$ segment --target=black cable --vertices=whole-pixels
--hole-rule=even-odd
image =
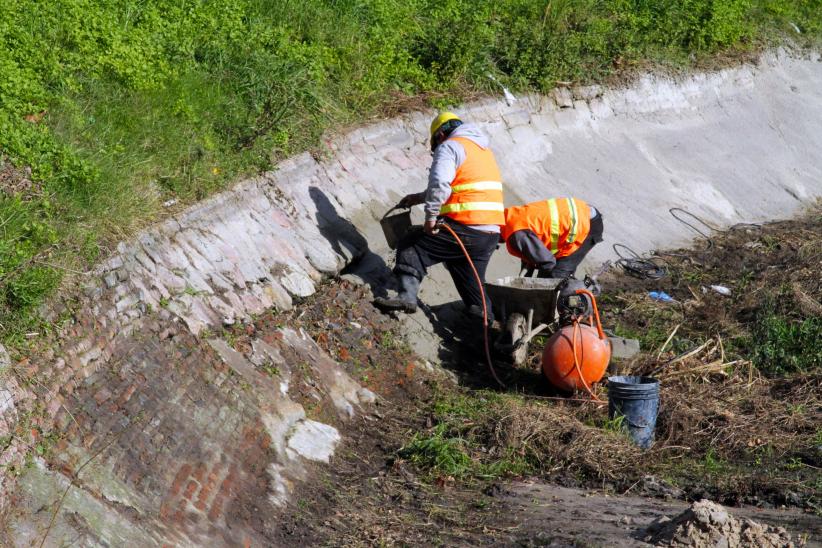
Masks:
[[[657,280],[662,278],[668,274],[668,269],[648,259],[644,259],[626,245],[617,243],[612,246],[619,258],[616,263],[625,273],[637,278]],[[759,223],[737,223],[724,231],[710,224],[696,215],[682,208],[674,207],[669,209],[669,213],[677,220],[685,225],[704,238],[707,244],[700,254],[704,263],[705,254],[715,246],[711,233],[728,232],[742,228],[757,228],[762,230],[763,225]],[[676,257],[686,259],[692,258],[687,254],[658,251],[652,254],[670,265],[662,256]],[[689,217],[707,230],[707,232],[688,220],[684,216]],[[621,253],[618,248],[622,248],[629,252],[630,256]]]
[[[675,212],[680,212],[690,217],[698,222],[710,231],[716,232],[720,231],[717,228],[712,226],[699,217],[688,211],[681,208],[675,207],[669,209],[669,213],[676,219],[687,226],[706,239],[707,245],[706,249],[702,251],[710,250],[714,245],[713,241],[710,235],[704,232],[686,220],[678,216]]]
[[[640,279],[644,279],[659,280],[667,275],[667,270],[663,267],[648,259],[643,259],[639,255],[626,245],[620,243],[616,243],[611,246],[619,258],[615,264],[621,268],[627,274]],[[620,252],[619,248],[623,248],[632,255],[627,256]]]

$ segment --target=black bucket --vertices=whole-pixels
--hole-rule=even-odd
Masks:
[[[652,445],[659,406],[659,381],[651,377],[629,376],[614,376],[608,378],[609,412],[609,418],[624,417],[623,427],[627,430],[635,443],[643,449],[647,449]]]
[[[403,211],[396,212],[396,208],[391,208],[383,217],[380,221],[381,226],[390,249],[396,249],[399,242],[409,231],[412,226],[410,208]]]

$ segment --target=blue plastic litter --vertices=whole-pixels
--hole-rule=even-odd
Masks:
[[[648,295],[653,300],[661,302],[674,302],[674,300],[671,296],[664,292],[651,291]]]
[[[655,427],[659,406],[659,381],[651,377],[631,376],[614,376],[608,378],[609,418],[624,417],[622,425],[629,433],[632,439],[640,448],[647,449],[653,444]]]

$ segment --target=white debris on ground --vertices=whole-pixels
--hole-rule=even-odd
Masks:
[[[738,548],[756,546],[762,548],[785,548],[798,546],[792,540],[790,535],[784,528],[768,526],[746,518],[736,519],[721,505],[704,499],[694,503],[687,509],[672,519],[666,516],[659,518],[646,529],[645,541],[657,546],[703,548]]]

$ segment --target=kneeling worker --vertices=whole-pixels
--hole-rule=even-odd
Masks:
[[[464,123],[454,114],[445,112],[436,117],[431,124],[430,130],[433,158],[426,191],[405,196],[399,205],[407,208],[424,202],[425,220],[423,232],[407,238],[398,245],[394,274],[398,278],[399,292],[396,298],[377,298],[374,304],[385,310],[401,310],[408,313],[416,311],[419,286],[429,267],[439,263],[445,264],[467,309],[472,312],[481,311],[482,300],[473,272],[458,243],[447,230],[438,230],[437,220],[448,224],[460,238],[483,282],[488,263],[499,242],[500,227],[504,224],[503,186],[499,170],[487,138],[476,125]]]
[[[582,200],[575,198],[554,198],[505,209],[505,225],[502,229],[502,237],[510,254],[521,259],[524,268],[537,269],[540,278],[567,278],[575,274],[577,267],[592,248],[603,239],[603,226],[602,215],[593,207]]]

